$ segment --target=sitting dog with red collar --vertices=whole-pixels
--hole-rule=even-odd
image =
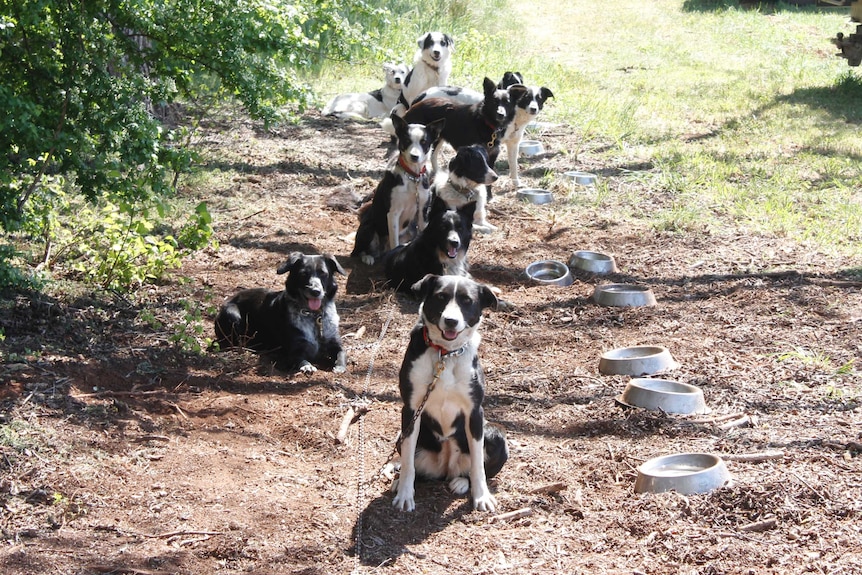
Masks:
[[[401,458],[400,476],[391,488],[395,493],[392,505],[403,511],[413,511],[416,477],[447,480],[452,491],[457,494],[471,493],[474,509],[494,512],[498,503],[488,487],[488,480],[499,472],[508,458],[508,448],[502,430],[486,424],[483,411],[484,375],[477,355],[481,337],[478,330],[484,309],[497,307],[497,298],[489,287],[464,277],[427,275],[412,287],[421,300],[418,322],[412,330],[399,375],[399,384],[402,401],[400,450]]]
[[[391,118],[396,131],[398,154],[390,160],[387,169],[372,196],[360,209],[359,224],[351,257],[359,257],[370,266],[381,254],[409,241],[426,226],[426,212],[430,199],[430,180],[428,172],[428,160],[434,143],[438,138],[446,119],[437,120],[428,124],[409,124],[394,113]]]

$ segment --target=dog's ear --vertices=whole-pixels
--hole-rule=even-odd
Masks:
[[[476,201],[472,201],[465,204],[460,207],[456,210],[460,217],[466,221],[471,226],[474,218],[476,205]]]
[[[421,50],[423,48],[426,40],[430,33],[426,33],[422,35],[417,39],[417,42],[418,46]]]
[[[300,252],[296,251],[290,253],[287,260],[283,263],[277,268],[277,274],[281,275],[291,270],[296,264],[296,263],[304,258],[304,254]]]
[[[520,100],[524,95],[528,93],[529,89],[525,85],[521,84],[513,84],[507,88],[511,99],[514,101]]]
[[[484,284],[478,284],[479,294],[479,302],[482,309],[490,308],[496,310],[498,305],[498,299],[490,287]]]
[[[417,296],[418,299],[423,300],[435,287],[439,276],[432,274],[427,274],[420,280],[412,285],[411,288],[412,293]]]
[[[395,70],[395,64],[386,62],[382,66],[382,67],[385,73],[394,72]]]
[[[444,212],[449,209],[447,203],[437,193],[433,193],[431,201],[431,206],[429,212],[428,219],[430,222],[432,218],[438,214]]]
[[[397,137],[401,138],[405,131],[408,125],[406,121],[396,113],[392,112],[390,115],[391,121]]]
[[[540,92],[543,99],[553,98],[555,96],[554,95],[551,91],[551,90],[545,87],[541,87]]]
[[[338,273],[342,275],[346,275],[346,272],[334,256],[327,254],[323,254],[323,257],[331,274]]]
[[[495,83],[489,78],[485,77],[483,81],[483,87],[485,98],[492,97],[497,88]]]
[[[429,136],[429,139],[435,141],[438,139],[443,130],[445,126],[446,118],[440,118],[426,125],[426,130]]]
[[[443,34],[444,38],[448,43],[450,54],[454,54],[455,52],[455,43],[453,38],[447,34]]]

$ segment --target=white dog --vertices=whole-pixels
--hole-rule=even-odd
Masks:
[[[404,64],[384,63],[383,68],[386,82],[382,88],[366,93],[351,93],[338,95],[330,101],[322,111],[323,116],[335,116],[348,119],[374,119],[387,116],[398,101],[405,79],[409,73],[409,68]]]
[[[429,32],[417,38],[419,48],[414,58],[413,67],[405,79],[401,95],[393,111],[402,117],[413,100],[423,92],[434,86],[442,86],[447,85],[452,66],[451,57],[454,52],[455,45],[453,39],[447,34],[439,32]]]

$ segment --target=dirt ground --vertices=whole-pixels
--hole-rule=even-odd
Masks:
[[[862,573],[862,453],[859,364],[862,353],[862,291],[858,263],[843,261],[777,238],[701,233],[660,234],[596,208],[595,191],[552,178],[556,203],[535,207],[517,202],[504,174],[489,215],[501,231],[475,239],[469,256],[475,278],[498,287],[511,309],[485,313],[481,358],[488,378],[486,416],[508,433],[512,457],[491,485],[500,505],[497,515],[474,511],[468,498],[452,496],[442,483],[419,484],[413,514],[393,510],[389,479],[377,473],[392,451],[399,420],[397,374],[417,304],[380,287],[380,272],[349,257],[356,220],[343,198],[371,192],[386,161],[387,143],[375,126],[319,118],[312,112],[297,126],[265,134],[242,122],[210,132],[199,144],[214,168],[241,171],[209,199],[221,247],[196,254],[168,282],[123,299],[89,292],[76,296],[8,294],[0,310],[6,352],[20,359],[0,366],[3,441],[0,445],[0,571],[10,574],[391,573],[600,573],[605,574]],[[201,304],[207,333],[214,306],[241,286],[280,287],[275,269],[291,250],[333,253],[346,268],[337,301],[350,363],[346,375],[320,371],[309,377],[277,371],[254,355],[238,352],[185,354],[170,338],[190,326],[189,301]],[[615,402],[629,378],[598,373],[599,355],[614,348],[642,344],[666,345],[680,366],[668,376],[701,387],[712,413],[688,417],[624,408]],[[637,466],[650,458],[681,451],[723,454],[734,481],[725,487],[697,495],[634,493]],[[578,148],[573,129],[557,125],[541,133],[545,154],[521,160],[528,184],[572,168],[595,171],[609,194],[631,191],[651,165],[602,165],[566,151]],[[522,276],[527,264],[541,258],[567,259],[578,248],[613,253],[621,272],[602,277],[576,271],[573,286],[534,286]],[[601,307],[590,301],[596,283],[637,282],[653,288],[658,305],[644,308]],[[643,188],[641,210],[671,201],[663,192]],[[365,413],[351,424],[342,443],[336,440],[342,420],[351,406]]]

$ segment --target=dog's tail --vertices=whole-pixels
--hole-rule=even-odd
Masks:
[[[484,428],[485,474],[487,479],[494,477],[502,468],[508,459],[509,452],[505,434],[501,428],[491,425],[486,422]]]

